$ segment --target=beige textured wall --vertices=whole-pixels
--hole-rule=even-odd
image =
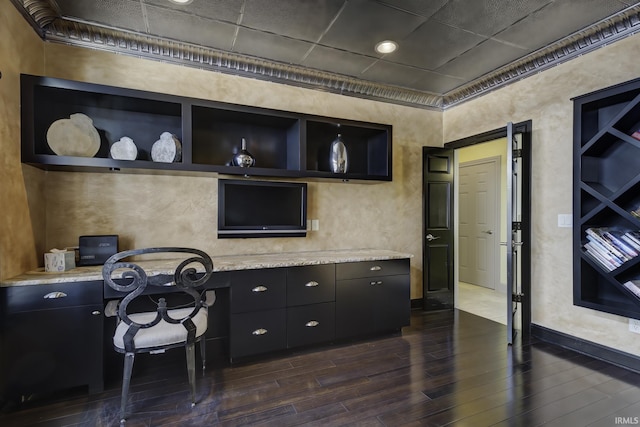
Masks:
[[[412,299],[422,295],[422,252],[421,146],[442,144],[442,113],[358,99],[272,83],[91,50],[45,43],[45,75],[50,76],[255,106],[357,120],[393,124],[393,182],[376,184],[309,182],[309,219],[319,219],[320,231],[309,232],[307,238],[217,239],[217,178],[212,175],[197,177],[111,173],[47,173],[46,186],[47,223],[46,244],[48,248],[76,245],[79,234],[119,234],[123,248],[168,245],[183,245],[201,248],[212,255],[359,248],[382,248],[412,253]]]
[[[450,141],[504,126],[507,121],[517,122],[531,119],[533,124],[532,161],[532,321],[539,325],[634,354],[640,354],[640,341],[636,335],[629,332],[626,318],[574,306],[572,299],[572,229],[557,227],[557,214],[572,212],[572,98],[589,92],[639,77],[637,57],[640,53],[640,35],[635,35],[466,103],[444,112],[444,141]]]
[[[571,97],[637,77],[640,35],[636,35],[441,113],[362,100],[90,50],[42,43],[12,5],[5,1],[0,2],[0,118],[0,280],[36,267],[45,248],[73,245],[80,234],[119,233],[126,247],[167,244],[192,245],[216,254],[349,248],[388,248],[412,253],[412,299],[421,296],[421,146],[440,146],[443,141],[450,141],[504,126],[505,122],[533,119],[533,321],[543,326],[635,354],[640,353],[640,342],[628,330],[625,318],[572,306],[571,229],[557,229],[557,213],[571,213],[572,127]],[[320,220],[320,229],[305,239],[217,240],[215,234],[216,212],[216,178],[151,175],[45,173],[19,163],[19,73],[23,72],[307,113],[392,124],[394,128],[394,182],[378,184],[311,183],[310,189],[309,216]]]
[[[44,200],[36,196],[42,187],[43,174],[27,166],[23,168],[20,162],[20,89],[19,77],[21,72],[42,73],[43,65],[43,57],[42,42],[16,9],[7,1],[1,1],[0,6],[0,70],[2,74],[0,81],[0,280],[10,277],[38,266],[37,254],[44,245]],[[27,186],[31,187],[29,193],[36,197],[27,199]]]

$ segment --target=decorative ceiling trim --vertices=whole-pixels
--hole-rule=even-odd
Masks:
[[[44,40],[52,42],[102,50],[192,67],[302,87],[350,96],[419,108],[444,110],[520,80],[571,59],[631,35],[640,30],[640,5],[631,6],[618,14],[561,40],[483,76],[442,96],[437,94],[367,81],[346,76],[218,50],[167,39],[63,19],[49,0],[12,0]]]
[[[440,109],[442,99],[440,95],[371,82],[336,74],[223,51],[172,40],[102,27],[90,24],[57,19],[46,27],[45,38],[48,41],[108,51],[220,72],[310,88],[329,92],[416,107]]]
[[[468,84],[454,90],[443,97],[443,108],[446,109],[525,78],[565,62],[589,52],[627,37],[640,31],[640,5],[634,5],[615,15],[561,40],[483,76]]]

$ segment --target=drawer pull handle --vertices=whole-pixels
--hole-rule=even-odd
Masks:
[[[307,283],[306,282],[305,287],[315,287],[319,286],[319,283],[315,281],[311,281]]]
[[[370,271],[378,271],[382,270],[382,267],[381,267],[377,265],[370,267]]]
[[[255,330],[252,333],[253,335],[258,336],[266,334],[268,331],[266,329],[260,328]]]
[[[384,283],[381,281],[372,281],[371,280],[370,285],[374,286],[375,285],[381,285]]]
[[[258,286],[254,288],[253,287],[252,292],[264,292],[268,290],[268,288],[264,286]]]
[[[94,312],[93,310],[91,314],[95,316],[100,315],[101,313],[100,311],[96,310]]]
[[[319,322],[314,320],[308,322],[304,325],[307,327],[315,327],[319,326]]]
[[[58,291],[54,291],[56,292],[51,292],[43,296],[45,297],[42,298],[47,299],[54,299],[63,298],[68,296],[66,293]]]

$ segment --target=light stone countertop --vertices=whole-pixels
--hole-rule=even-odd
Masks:
[[[337,263],[386,260],[412,258],[412,254],[397,252],[388,250],[368,249],[355,249],[351,250],[337,250],[296,252],[273,254],[258,254],[213,256],[214,272],[268,268],[314,265]],[[102,280],[102,266],[85,266],[62,272],[45,272],[43,268],[27,272],[12,278],[0,282],[0,287],[39,285],[70,282]],[[148,275],[173,273],[174,269],[182,259],[159,259],[157,260],[134,261],[146,270]]]

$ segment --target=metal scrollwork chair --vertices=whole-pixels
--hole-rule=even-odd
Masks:
[[[124,353],[124,365],[121,404],[121,423],[125,423],[125,413],[128,393],[135,354],[140,353],[161,353],[168,349],[185,346],[188,375],[191,390],[192,406],[195,406],[195,343],[200,341],[203,369],[205,368],[205,350],[204,335],[207,329],[208,307],[202,296],[195,288],[207,282],[213,273],[213,262],[207,254],[197,249],[170,247],[138,249],[120,252],[110,257],[105,263],[102,270],[103,280],[112,288],[127,295],[119,302],[117,309],[118,322],[113,338],[114,347],[117,352]],[[181,291],[192,297],[188,305],[182,305],[178,308],[168,308],[165,298],[159,298],[156,311],[129,314],[127,310],[130,303],[151,287],[167,287],[167,293]],[[162,253],[176,253],[186,254],[172,273],[151,274],[142,267],[145,263],[141,261],[126,261],[125,259],[136,256]],[[160,263],[171,262],[163,259]]]

